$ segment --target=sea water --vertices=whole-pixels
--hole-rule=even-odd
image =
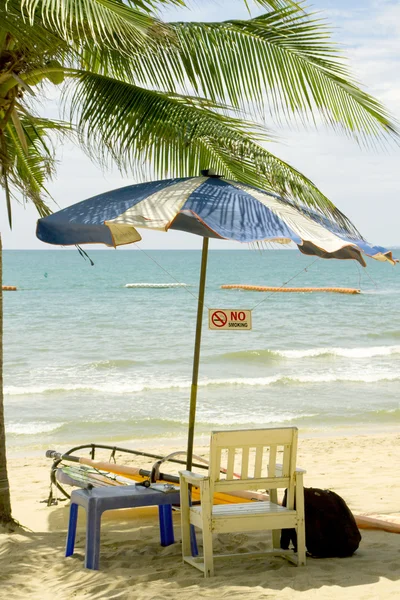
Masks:
[[[75,250],[3,251],[3,284],[18,286],[18,292],[4,292],[4,380],[7,445],[10,454],[41,452],[45,448],[96,442],[128,443],[137,447],[157,445],[163,440],[178,448],[183,447],[187,427],[201,253],[197,251],[142,251],[122,250],[89,251],[94,267]],[[209,251],[205,308],[253,309],[253,330],[208,331],[207,309],[204,314],[196,426],[196,437],[206,439],[212,429],[296,425],[304,435],[357,432],[395,428],[400,424],[400,268],[370,260],[365,270],[354,261],[325,260],[304,256],[296,250]],[[325,293],[263,293],[220,289],[223,284],[279,286],[286,282],[291,286],[335,286],[362,288],[360,296]],[[178,283],[188,286],[171,288],[125,287],[128,283]]]

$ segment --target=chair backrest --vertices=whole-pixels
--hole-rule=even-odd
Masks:
[[[211,493],[241,490],[255,490],[259,489],[276,490],[280,488],[288,488],[288,497],[292,505],[294,494],[294,477],[296,466],[297,443],[298,431],[294,426],[287,428],[278,428],[242,430],[216,431],[211,433],[209,474],[210,478]]]

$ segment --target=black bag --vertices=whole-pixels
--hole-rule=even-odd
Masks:
[[[334,557],[347,557],[352,555],[357,549],[361,540],[361,536],[353,515],[345,502],[339,495],[332,491],[313,488],[304,488],[306,546],[308,554],[315,558]],[[282,529],[280,544],[282,549],[288,549],[291,541],[293,543],[295,551],[297,551],[297,535],[295,529]],[[282,505],[286,507],[287,497],[287,491],[286,489]]]

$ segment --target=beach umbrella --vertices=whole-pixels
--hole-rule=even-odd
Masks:
[[[340,211],[335,212],[335,222],[324,214],[296,204],[269,192],[234,181],[226,180],[208,171],[202,171],[202,176],[197,177],[168,179],[128,186],[92,197],[38,220],[36,237],[45,242],[57,245],[75,245],[91,243],[101,243],[114,247],[140,241],[141,237],[136,228],[166,231],[170,229],[189,232],[203,237],[202,253],[190,405],[187,453],[187,469],[191,469],[192,459],[205,285],[209,238],[232,240],[244,243],[278,242],[282,244],[295,243],[302,253],[329,259],[353,259],[366,266],[363,255],[382,261],[396,262],[389,250],[368,244]]]

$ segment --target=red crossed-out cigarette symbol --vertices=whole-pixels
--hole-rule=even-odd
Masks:
[[[212,314],[211,318],[213,325],[220,328],[221,327],[225,326],[227,322],[227,316],[225,312],[221,311],[216,311]]]

